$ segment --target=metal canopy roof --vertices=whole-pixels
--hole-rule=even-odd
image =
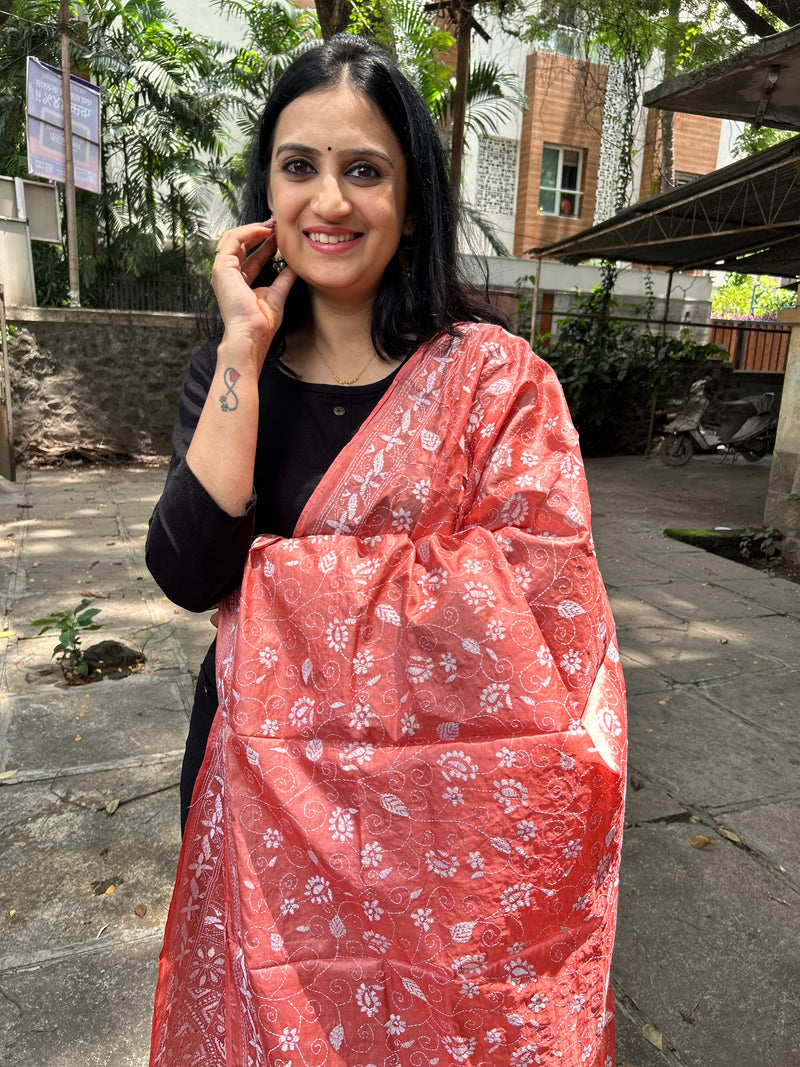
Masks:
[[[698,70],[671,77],[644,95],[643,102],[648,107],[742,121],[783,129],[800,130],[800,24],[784,32],[767,37],[727,59]]]
[[[785,276],[800,276],[800,136],[697,179],[681,187],[641,201],[604,222],[569,238],[528,252],[574,264],[593,257],[685,269],[710,269]]]

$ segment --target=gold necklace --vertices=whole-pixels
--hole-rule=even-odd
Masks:
[[[340,378],[335,372],[323,355],[315,341],[314,343],[315,349],[330,373],[337,383],[343,386],[350,386],[357,382],[371,363],[375,357],[375,353],[373,352],[363,367],[354,377],[347,379]]]

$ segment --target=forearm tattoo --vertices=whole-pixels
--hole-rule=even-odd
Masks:
[[[239,399],[235,392],[234,388],[241,375],[235,369],[228,367],[224,373],[224,382],[227,386],[227,390],[220,398],[220,403],[222,411],[235,411],[239,404]]]

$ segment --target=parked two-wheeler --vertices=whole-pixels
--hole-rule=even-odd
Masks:
[[[720,379],[717,373],[707,373],[704,377],[692,383],[685,403],[667,428],[660,450],[660,457],[667,466],[681,466],[687,463],[695,453],[712,453],[740,455],[752,463],[758,460],[774,447],[778,416],[773,393],[764,393],[735,400],[716,402],[716,396],[720,388]]]

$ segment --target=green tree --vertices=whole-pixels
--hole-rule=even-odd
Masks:
[[[748,316],[758,317],[771,314],[783,307],[789,307],[795,304],[796,296],[795,291],[782,288],[778,278],[765,275],[759,276],[737,273],[727,273],[723,283],[712,291],[712,311],[715,317]]]

